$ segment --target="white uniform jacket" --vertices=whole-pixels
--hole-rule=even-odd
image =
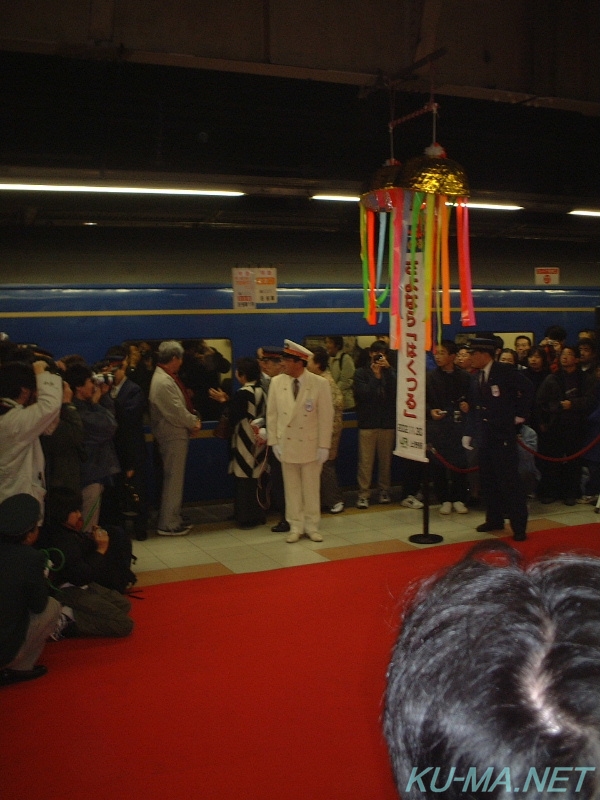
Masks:
[[[157,367],[152,376],[149,395],[149,402],[152,432],[155,437],[163,441],[182,439],[188,439],[189,433],[194,427],[199,418],[187,410],[185,399],[177,383],[164,369]]]
[[[300,389],[296,400],[293,395],[293,378],[285,374],[274,376],[270,383],[267,406],[267,429],[269,446],[278,445],[281,449],[281,461],[291,463],[306,463],[317,460],[319,447],[329,449],[331,444],[334,410],[329,384],[326,379],[305,370],[301,378]]]

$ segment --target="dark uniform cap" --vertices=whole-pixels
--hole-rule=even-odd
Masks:
[[[262,358],[281,358],[283,354],[284,350],[282,347],[273,346],[267,345],[269,346],[262,346]]]
[[[496,344],[494,340],[485,338],[476,337],[470,340],[468,344],[469,351],[476,351],[487,352],[494,356],[496,349]]]
[[[0,535],[6,537],[13,537],[17,538],[26,533],[34,529],[40,518],[40,505],[37,499],[30,495],[25,493],[21,493],[12,496],[3,501],[0,505]]]

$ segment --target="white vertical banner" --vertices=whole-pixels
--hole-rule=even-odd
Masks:
[[[426,342],[425,307],[422,253],[417,253],[415,257],[415,274],[412,282],[410,256],[406,259],[401,281],[400,313],[402,318],[401,345],[398,351],[397,390],[396,447],[393,454],[409,459],[424,462],[429,460],[426,455],[426,390]]]

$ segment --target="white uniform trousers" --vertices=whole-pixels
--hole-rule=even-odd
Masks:
[[[313,533],[318,531],[320,519],[320,477],[322,464],[317,460],[305,463],[295,463],[281,462],[282,469],[286,508],[286,518],[290,526],[292,533],[304,534]]]

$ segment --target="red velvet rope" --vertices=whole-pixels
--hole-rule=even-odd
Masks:
[[[445,467],[453,471],[458,473],[465,474],[475,472],[479,470],[479,466],[468,468],[460,468],[454,465],[449,462],[432,446],[428,444],[427,450],[431,452]]]
[[[562,463],[574,460],[585,454],[600,442],[600,435],[579,451],[577,453],[564,457],[552,457],[543,455],[525,445],[521,440],[518,440],[519,445],[525,450],[540,459],[545,461]]]
[[[569,456],[561,457],[552,457],[543,455],[527,446],[521,439],[517,440],[520,447],[541,460],[558,463],[565,463],[579,458],[590,450],[600,442],[600,434],[595,439],[579,451]],[[467,468],[460,468],[450,463],[432,446],[428,444],[427,449],[447,468],[458,473],[465,474],[475,472],[479,470],[478,466]]]

